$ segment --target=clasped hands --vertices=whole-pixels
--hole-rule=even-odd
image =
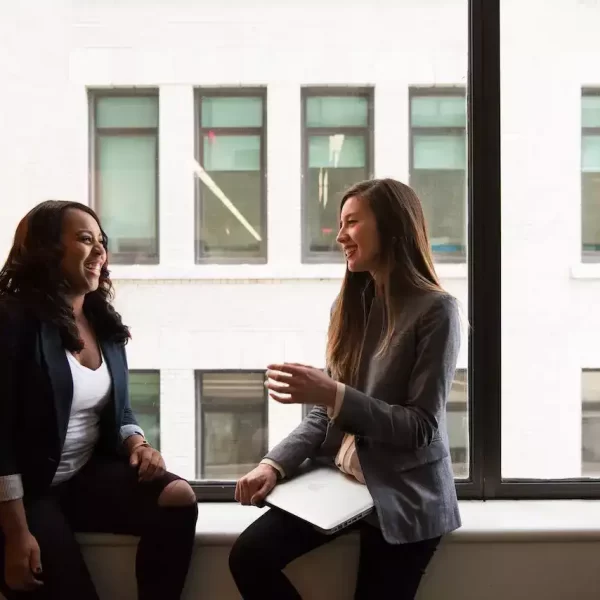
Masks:
[[[144,442],[140,436],[135,435],[127,439],[125,443],[129,456],[130,465],[138,470],[138,478],[140,482],[150,482],[163,476],[166,470],[166,466],[163,458],[160,452]]]

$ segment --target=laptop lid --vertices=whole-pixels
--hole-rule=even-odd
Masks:
[[[302,472],[291,479],[279,482],[265,500],[266,505],[280,509],[310,523],[325,534],[332,534],[369,514],[374,508],[373,500],[366,486],[334,468],[320,466]]]

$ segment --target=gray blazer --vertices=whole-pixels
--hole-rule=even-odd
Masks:
[[[357,452],[367,486],[374,500],[376,511],[376,521],[388,543],[397,544],[414,542],[440,536],[461,526],[448,441],[445,407],[455,372],[460,343],[460,318],[456,300],[448,294],[429,292],[404,297],[397,311],[395,333],[389,350],[379,357],[375,353],[384,326],[383,304],[376,298],[372,299],[368,315],[364,347],[356,389],[347,385],[341,410],[334,422],[330,420],[324,407],[316,406],[295,430],[265,456],[280,464],[288,477],[308,458],[331,463],[338,451],[345,433],[355,434]]]

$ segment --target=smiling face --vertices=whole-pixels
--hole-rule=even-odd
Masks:
[[[340,230],[337,237],[337,241],[341,246],[345,256],[348,270],[352,272],[360,272],[369,271],[372,275],[377,267],[380,260],[380,240],[375,215],[367,200],[352,195],[344,203],[341,211]]]
[[[70,208],[64,212],[62,224],[61,241],[63,248],[63,256],[61,264],[61,270],[70,287],[73,294],[78,295],[84,295],[98,288],[102,269],[106,261],[106,252],[103,242],[103,234],[97,221],[89,214],[81,210]]]

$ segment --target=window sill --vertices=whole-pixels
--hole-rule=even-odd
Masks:
[[[579,263],[571,267],[571,277],[574,279],[600,279],[600,263],[588,262],[590,263]]]
[[[266,264],[238,264],[234,265],[220,264],[208,265],[177,266],[161,265],[111,265],[111,277],[113,281],[133,281],[138,280],[149,281],[204,280],[236,280],[240,281],[255,280],[259,281],[272,280],[341,280],[345,271],[345,264],[308,264],[288,265]],[[467,277],[467,265],[463,263],[437,263],[436,269],[441,279],[463,279]]]
[[[580,542],[600,541],[600,500],[563,500],[557,501],[460,501],[460,507],[463,523],[460,529],[447,536],[446,540],[451,543],[512,542]],[[196,537],[197,544],[201,546],[230,546],[240,533],[266,510],[241,506],[235,503],[200,503]],[[130,536],[103,534],[79,534],[79,541],[86,546],[129,546],[137,544],[137,538]]]

